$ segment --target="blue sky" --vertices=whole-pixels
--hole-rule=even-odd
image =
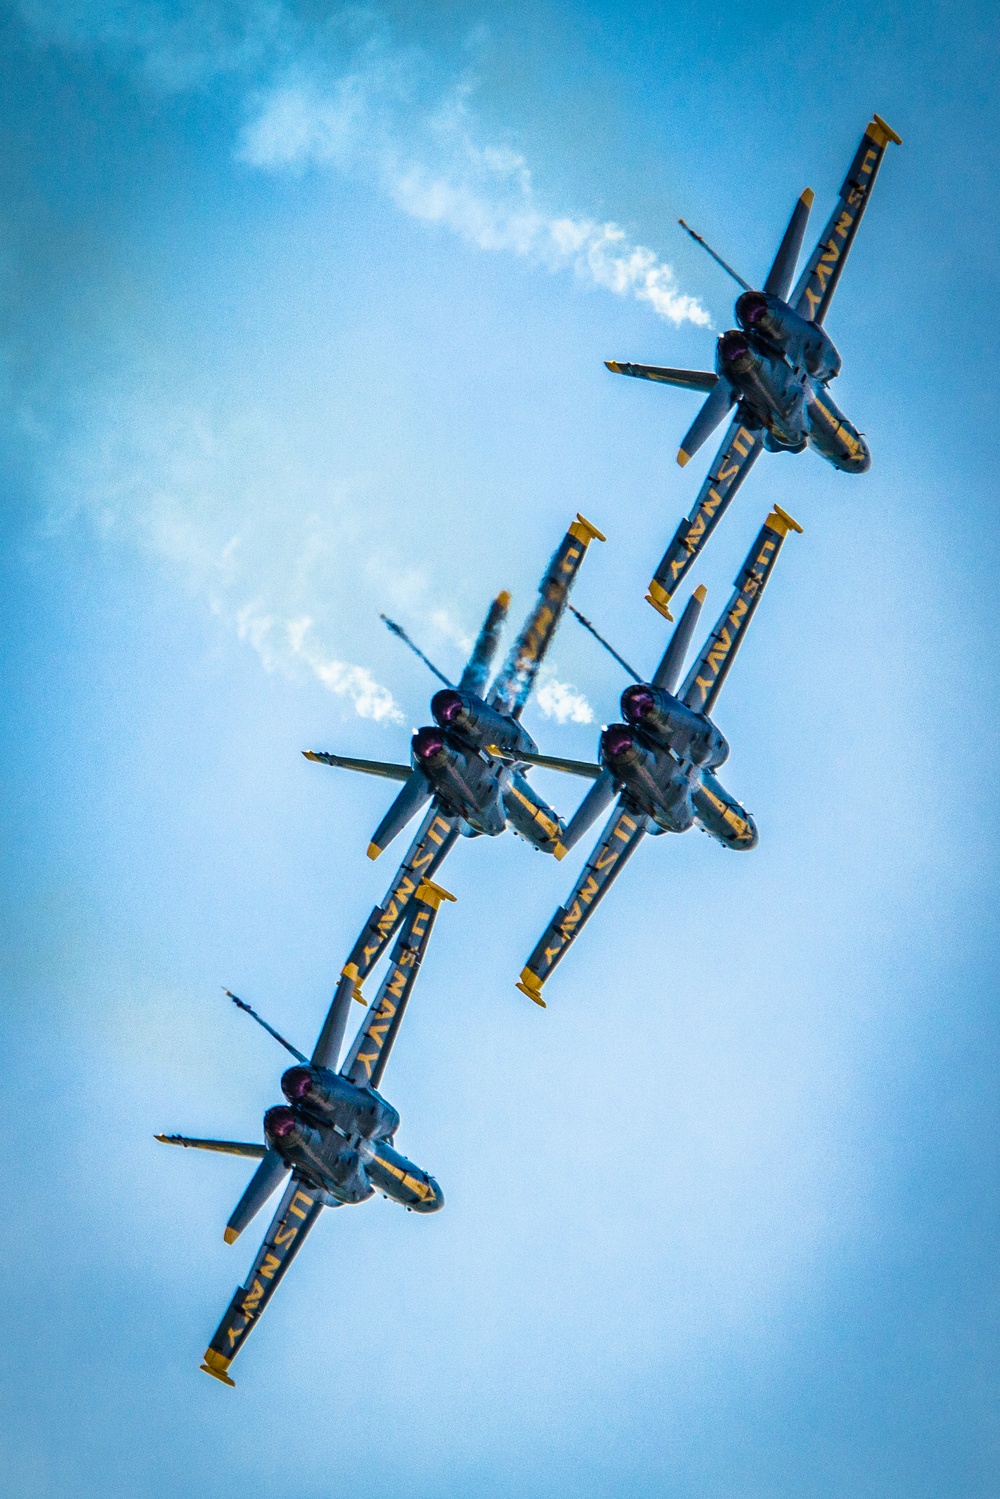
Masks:
[[[388,1496],[984,1496],[996,1493],[1000,1220],[997,1185],[995,522],[996,18],[989,6],[434,5],[363,7],[26,3],[4,10],[0,249],[0,471],[3,483],[3,1177],[8,1216],[0,1472],[23,1495]],[[283,1056],[220,997],[227,983],[306,1048],[352,940],[392,871],[363,857],[386,790],[301,760],[307,746],[401,759],[434,684],[377,621],[386,609],[450,671],[500,586],[523,614],[548,555],[577,508],[608,533],[582,571],[576,599],[640,668],[656,662],[664,634],[642,591],[705,469],[672,461],[695,398],[607,375],[605,357],[703,366],[731,314],[731,285],[675,226],[682,213],[752,280],[761,276],[803,186],[825,215],[873,108],[898,130],[827,325],[845,360],[836,395],[875,453],[867,477],[839,476],[812,455],[762,460],[699,565],[711,622],[770,503],[799,518],[717,714],[734,747],[725,777],[762,829],[758,851],[738,859],[697,835],[648,842],[549,986],[545,1013],[514,991],[517,973],[584,854],[556,866],[512,838],[462,845],[446,868],[452,890],[384,1086],[403,1118],[398,1144],[442,1182],[446,1211],[421,1222],[382,1201],[323,1220],[237,1365],[235,1393],[198,1373],[199,1358],[254,1249],[221,1241],[246,1167],[155,1146],[158,1129],[257,1139]],[[590,756],[624,682],[570,620],[527,723],[552,753]],[[541,775],[538,785],[566,812],[579,789]]]

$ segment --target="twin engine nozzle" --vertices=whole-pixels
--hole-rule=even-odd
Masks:
[[[282,1078],[282,1089],[290,1103],[269,1108],[264,1117],[264,1136],[289,1166],[304,1171],[342,1202],[362,1202],[377,1188],[413,1212],[435,1213],[443,1204],[443,1193],[434,1179],[392,1148],[390,1140],[399,1122],[399,1115],[374,1090],[359,1088],[327,1069],[301,1066],[289,1069]],[[336,1125],[340,1134],[320,1128],[321,1124]]]
[[[371,1140],[392,1138],[399,1126],[399,1113],[373,1088],[359,1088],[339,1074],[325,1068],[297,1066],[286,1070],[281,1080],[282,1091],[289,1103],[322,1121],[336,1126],[349,1136],[361,1136]],[[279,1106],[272,1113],[297,1115],[290,1109]]]
[[[664,689],[645,684],[637,684],[626,688],[622,695],[621,706],[623,717],[652,740],[673,752],[682,762],[686,761],[701,768],[718,768],[729,756],[729,743],[708,716],[696,712]]]
[[[608,762],[614,766],[626,766],[635,762],[640,756],[640,751],[630,727],[624,724],[612,724],[602,731],[599,751],[601,762]]]
[[[444,765],[450,757],[450,751],[443,733],[440,729],[431,726],[418,729],[413,735],[411,741],[411,750],[414,761],[423,769],[433,769]]]
[[[794,363],[801,362],[812,376],[825,382],[839,374],[842,366],[841,356],[823,326],[802,317],[781,298],[761,291],[747,291],[736,302],[736,316],[741,328],[747,333],[755,334],[788,355]],[[733,330],[723,335],[719,342],[720,360],[731,362],[743,356],[737,354],[739,334]],[[737,370],[742,367],[733,363],[732,367]],[[723,348],[724,340],[731,341]]]
[[[461,689],[447,688],[437,692],[431,700],[431,712],[440,729],[449,731],[475,749],[484,749],[491,746],[516,754],[519,749],[533,753],[538,751],[535,742],[517,720],[502,714],[475,694]]]

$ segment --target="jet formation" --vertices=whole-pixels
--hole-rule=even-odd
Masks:
[[[361,1204],[377,1193],[417,1214],[437,1213],[445,1200],[436,1179],[396,1149],[400,1115],[380,1088],[442,904],[455,899],[435,878],[458,841],[498,837],[506,831],[559,862],[610,807],[611,813],[565,904],[558,907],[523,967],[516,988],[544,1008],[543,987],[644,837],[700,829],[726,850],[750,851],[760,836],[753,817],[719,777],[731,747],[715,719],[716,703],[788,536],[803,528],[776,504],[769,509],[721,616],[684,673],[707,590],[693,589],[652,673],[640,674],[568,600],[591,543],[606,538],[578,513],[545,569],[536,599],[499,670],[490,678],[511,599],[505,590],[492,599],[464,670],[453,683],[394,621],[382,619],[442,683],[429,704],[431,722],[411,734],[408,762],[370,761],[322,749],[302,752],[313,762],[398,783],[399,790],[372,835],[367,856],[375,860],[417,818],[417,828],[382,901],[372,909],[344,964],[311,1055],[301,1052],[242,999],[225,992],[295,1059],[279,1080],[283,1101],[266,1110],[259,1143],[158,1134],[161,1143],[256,1159],[257,1167],[224,1230],[231,1245],[280,1189],[282,1194],[249,1273],[235,1293],[204,1354],[201,1369],[231,1387],[230,1367],[324,1207]],[[803,191],[762,285],[758,291],[683,222],[683,226],[741,287],[733,327],[717,338],[714,372],[608,361],[610,371],[703,393],[706,399],[680,444],[678,462],[684,467],[728,416],[730,423],[688,516],[680,523],[649,585],[647,600],[669,623],[675,595],[761,451],[798,453],[809,447],[845,474],[864,474],[872,460],[865,437],[838,408],[828,390],[842,359],[823,325],[888,145],[901,138],[876,114],[866,128],[825,229],[796,279],[814,193]],[[621,721],[603,726],[593,763],[544,754],[521,721],[540,669],[567,609],[604,645],[630,679],[620,698]],[[529,779],[535,767],[590,781],[579,805],[565,819],[541,797]],[[388,967],[369,1004],[362,989],[385,955]],[[354,1000],[367,1008],[342,1059]]]

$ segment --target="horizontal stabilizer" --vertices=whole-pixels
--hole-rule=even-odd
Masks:
[[[263,1159],[267,1152],[267,1146],[260,1144],[190,1138],[179,1135],[166,1135],[158,1134],[153,1138],[162,1143],[251,1158]]]
[[[719,380],[719,376],[714,372],[682,369],[616,361],[604,361],[607,368],[612,372],[678,387],[704,392],[712,391]]]
[[[549,756],[528,752],[517,752],[517,760],[536,766],[586,778],[597,780],[602,772],[600,765],[592,762],[583,762],[566,758]]]
[[[229,1220],[224,1235],[226,1243],[233,1243],[266,1203],[281,1183],[288,1169],[281,1157],[273,1148],[268,1148]]]
[[[693,593],[672,633],[664,654],[651,680],[652,685],[673,694],[681,673],[706,594],[705,586],[699,586]]]
[[[431,786],[421,771],[413,769],[408,772],[406,780],[399,793],[373,834],[368,850],[369,859],[376,859],[410,821],[432,795]]]
[[[304,757],[312,761],[385,778],[400,782],[407,782],[414,772],[410,765],[374,761],[340,756],[327,752],[303,751]]]

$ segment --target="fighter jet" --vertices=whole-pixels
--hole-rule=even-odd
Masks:
[[[430,880],[422,881],[410,902],[392,953],[390,966],[339,1072],[327,1064],[328,1049],[318,1043],[310,1060],[235,996],[229,995],[297,1059],[280,1080],[286,1102],[268,1109],[263,1118],[264,1144],[199,1139],[178,1135],[157,1135],[163,1143],[260,1159],[260,1164],[224,1230],[226,1243],[232,1243],[287,1177],[287,1186],[245,1283],[237,1290],[204,1355],[202,1370],[229,1386],[235,1385],[228,1370],[324,1207],[363,1202],[377,1191],[415,1213],[433,1213],[444,1205],[438,1182],[393,1148],[400,1115],[378,1089],[418,973],[441,901],[455,898]]]
[[[521,973],[518,989],[543,1008],[542,987],[645,834],[679,833],[697,825],[728,849],[751,850],[759,840],[753,818],[725,789],[715,773],[729,756],[729,744],[710,716],[789,530],[801,531],[800,525],[776,505],[765,521],[735,582],[735,591],[676,695],[675,691],[706,592],[700,586],[691,597],[649,682],[644,682],[616,651],[611,651],[634,679],[621,698],[624,721],[601,730],[598,765],[535,755],[531,762],[595,780],[566,831],[564,842],[570,847],[618,793],[617,805],[564,907],[559,908]]]
[[[445,685],[430,701],[434,725],[418,728],[412,736],[410,765],[360,760],[324,752],[303,752],[309,759],[402,782],[403,787],[373,835],[368,854],[375,859],[424,805],[431,804],[382,903],[374,908],[345,965],[317,1054],[329,1066],[328,1057],[338,1054],[352,997],[362,999],[361,986],[396,931],[418,882],[435,874],[459,836],[497,836],[508,828],[543,852],[564,856],[563,823],[530,786],[525,773],[537,745],[519,720],[566,605],[568,595],[591,540],[606,538],[579,514],[552,558],[540,584],[539,595],[492,686],[487,690],[489,671],[510,597],[502,592],[492,604],[456,689],[394,622],[386,621]]]
[[[717,341],[714,373],[608,361],[607,368],[614,372],[708,393],[705,401],[683,440],[676,461],[684,467],[721,422],[736,408],[717,456],[687,518],[679,526],[649,586],[647,601],[670,621],[670,600],[762,450],[798,453],[809,445],[838,469],[853,475],[868,470],[872,458],[864,438],[839,410],[827,389],[843,361],[823,325],[889,142],[901,144],[901,139],[877,114],[868,125],[824,231],[790,294],[814,194],[807,188],[798,201],[762,289],[756,290],[681,220],[681,224],[743,289],[734,307],[738,328],[725,331]]]

